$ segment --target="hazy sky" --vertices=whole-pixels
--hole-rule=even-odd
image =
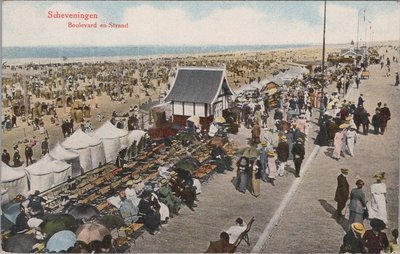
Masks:
[[[124,1],[120,2],[110,1],[59,1],[7,1],[3,3],[2,40],[3,46],[80,46],[155,45],[239,45],[322,43],[323,17],[323,1],[303,1],[229,2],[207,2],[156,2]],[[400,4],[395,1],[372,2],[368,1],[327,1],[326,43],[347,43],[357,39],[357,20],[359,16],[359,36],[362,42],[367,34],[367,40],[399,40],[400,22]],[[86,21],[82,19],[49,19],[46,14],[50,11],[62,13],[98,13],[98,19]],[[68,22],[79,23],[90,23],[97,22],[98,28],[68,28]],[[99,28],[100,23],[128,23],[128,29]],[[364,23],[364,9],[366,16]]]

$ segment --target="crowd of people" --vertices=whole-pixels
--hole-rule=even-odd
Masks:
[[[382,232],[385,228],[388,221],[387,208],[387,189],[386,185],[383,181],[385,178],[385,172],[378,172],[373,176],[376,182],[371,185],[371,199],[368,203],[363,188],[365,182],[361,179],[356,180],[355,185],[351,192],[347,178],[350,169],[342,168],[341,173],[337,178],[337,188],[335,194],[335,200],[337,203],[337,208],[334,216],[339,219],[344,217],[343,211],[348,204],[349,215],[347,232],[343,239],[343,243],[340,248],[340,253],[396,253],[400,250],[397,243],[398,233],[398,229],[393,229],[392,233],[394,240],[389,242],[386,233]],[[371,229],[365,231],[365,220],[370,221]]]

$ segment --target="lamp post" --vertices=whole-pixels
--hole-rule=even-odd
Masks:
[[[356,50],[358,55],[358,51],[359,37],[359,16],[361,11],[364,11],[364,17],[365,19],[365,14],[366,10],[365,9],[361,9],[358,11],[358,15],[357,18],[358,16],[357,25],[357,43]]]
[[[66,96],[66,89],[65,85],[64,70],[64,61],[68,60],[66,59],[68,58],[64,56],[62,57],[63,61],[61,67],[61,80],[63,88],[63,110],[65,114],[66,112],[66,103],[67,105]]]

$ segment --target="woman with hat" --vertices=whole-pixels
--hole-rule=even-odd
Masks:
[[[249,174],[249,169],[250,167],[248,158],[244,157],[242,157],[238,160],[237,165],[237,188],[240,192],[245,193],[248,184]]]
[[[371,185],[371,200],[368,204],[369,217],[370,219],[375,218],[379,219],[386,223],[387,223],[387,218],[386,197],[387,189],[386,184],[381,181],[384,179],[385,172],[381,172],[374,175],[376,182]]]
[[[356,141],[357,137],[357,133],[354,125],[355,124],[351,125],[349,129],[348,129],[346,133],[346,137],[348,152],[353,158],[354,154],[354,148]]]
[[[386,227],[385,223],[381,220],[377,219],[372,219],[370,223],[372,229],[366,231],[362,238],[363,243],[366,250],[366,253],[378,253],[385,252],[386,248],[388,247],[389,243],[386,233],[382,232],[380,232],[386,228]]]
[[[359,223],[355,223],[351,224],[351,230],[349,230],[343,238],[343,243],[340,249],[339,253],[363,253],[365,252],[363,244],[362,237],[364,235],[365,231],[363,224]]]
[[[339,126],[340,130],[339,131],[335,133],[334,142],[334,151],[333,149],[332,157],[337,160],[339,160],[341,154],[343,154],[343,156],[345,156],[343,152],[343,146],[345,145],[346,129],[348,126],[348,124],[342,124]]]
[[[261,163],[259,159],[258,159],[251,162],[252,166],[251,167],[251,194],[255,196],[256,197],[258,197],[260,193],[260,179],[262,167]]]
[[[356,222],[363,223],[364,219],[365,219],[365,215],[368,211],[366,205],[367,200],[366,202],[365,194],[362,189],[364,185],[364,181],[360,179],[359,178],[356,182],[356,188],[353,188],[350,193],[350,198],[349,209],[350,213],[349,218],[349,227],[354,223]]]
[[[271,185],[275,186],[274,181],[276,177],[277,173],[276,160],[277,162],[276,155],[276,154],[273,149],[270,149],[267,154],[268,158],[267,176],[267,182],[270,182],[271,184]]]

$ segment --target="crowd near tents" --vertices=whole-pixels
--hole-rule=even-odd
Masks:
[[[77,129],[72,135],[68,137],[61,143],[57,143],[53,149],[39,160],[27,167],[23,166],[16,168],[11,167],[2,162],[1,183],[2,181],[2,201],[11,200],[15,198],[18,194],[25,195],[31,190],[45,191],[68,180],[68,176],[75,177],[79,176],[110,162],[115,162],[120,151],[127,148],[131,150],[136,150],[136,147],[131,147],[138,145],[145,135],[144,131],[135,130],[130,132],[119,129],[108,121],[98,129],[90,133],[85,133],[81,129]]]

